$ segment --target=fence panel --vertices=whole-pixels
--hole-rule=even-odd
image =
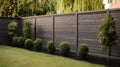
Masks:
[[[43,45],[46,46],[47,42],[51,40],[53,40],[53,21],[52,16],[43,16],[41,17],[36,17],[36,36],[37,38],[41,38],[43,41]]]
[[[103,19],[106,15],[106,11],[101,11],[97,12],[93,12],[83,13],[79,13],[78,17],[79,15],[79,43],[86,43],[88,46],[90,50],[88,51],[91,53],[97,54],[95,53],[100,54],[107,54],[101,50],[98,38],[98,34],[100,25],[102,21],[102,17]]]
[[[55,18],[55,43],[57,47],[59,46],[60,42],[61,42],[65,41],[70,43],[71,50],[76,50],[76,33],[75,35],[76,31],[75,28],[76,30],[76,24],[75,26],[76,22],[76,18],[75,14],[67,14],[65,15],[56,15]]]
[[[6,44],[10,44],[10,40],[8,34],[8,24],[12,21],[17,21],[18,23],[17,35],[20,36],[22,33],[22,19],[20,18],[12,18],[0,17],[0,43]]]

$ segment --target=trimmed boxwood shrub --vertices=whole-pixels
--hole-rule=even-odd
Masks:
[[[18,37],[13,37],[13,46],[18,46]]]
[[[19,47],[24,47],[25,38],[21,36],[22,37],[18,37],[18,41]]]
[[[53,41],[48,41],[47,44],[47,49],[49,53],[53,54],[54,53],[56,49]]]
[[[59,45],[61,54],[64,56],[68,56],[70,51],[70,46],[68,42],[61,42]]]
[[[33,44],[34,49],[37,50],[41,50],[42,48],[42,39],[38,38],[37,37]]]
[[[26,39],[25,42],[25,48],[30,49],[34,48],[33,47],[33,43],[32,39]]]
[[[88,55],[89,49],[86,44],[83,43],[78,46],[77,55],[79,58],[79,59],[83,59],[84,58]]]

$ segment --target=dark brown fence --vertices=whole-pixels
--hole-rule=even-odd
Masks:
[[[5,44],[10,44],[10,40],[8,34],[8,24],[12,21],[17,21],[18,22],[18,26],[19,26],[17,31],[18,33],[17,32],[18,36],[22,35],[22,22],[23,22],[21,18],[12,18],[0,17],[0,43]]]
[[[106,55],[106,52],[101,49],[98,38],[99,26],[101,25],[102,21],[102,20],[106,15],[107,10],[102,10],[104,11],[98,11],[86,12],[80,13],[74,12],[76,13],[62,14],[58,14],[50,15],[38,16],[30,17],[19,19],[15,19],[16,21],[20,20],[20,23],[24,19],[31,19],[33,24],[32,27],[33,39],[34,37],[41,38],[43,41],[43,45],[46,46],[47,42],[51,40],[55,41],[55,44],[58,49],[59,47],[59,43],[63,41],[66,41],[70,43],[71,51],[76,52],[76,51],[78,44],[82,43],[86,43],[88,46],[90,50],[90,54],[101,55]],[[119,57],[120,59],[120,9],[116,9],[114,10],[109,10],[114,18],[116,22],[116,30],[118,34],[119,39],[118,37],[117,43],[118,45],[113,47],[112,54],[113,57]],[[6,41],[8,37],[7,34],[7,24],[8,24],[10,20],[14,20],[14,18],[9,18],[11,19],[5,18],[1,18],[0,21],[0,40],[3,41],[3,40]],[[2,31],[3,29],[4,27],[4,31]],[[36,35],[36,36],[33,35],[37,34]]]

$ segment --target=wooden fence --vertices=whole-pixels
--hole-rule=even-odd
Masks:
[[[51,40],[53,40],[54,41],[57,48],[59,48],[59,43],[63,41],[66,41],[70,43],[71,51],[76,52],[77,46],[81,43],[86,43],[88,45],[90,54],[101,55],[106,55],[106,52],[102,50],[99,43],[98,36],[99,28],[102,22],[102,20],[106,15],[107,11],[105,10],[101,10],[103,11],[98,11],[84,12],[80,13],[74,12],[76,13],[62,14],[55,14],[51,15],[37,16],[22,18],[2,18],[1,16],[0,23],[0,41],[3,42],[7,42],[8,40],[7,29],[7,25],[11,20],[15,20],[19,22],[19,34],[22,34],[22,21],[25,19],[31,19],[32,21],[32,30],[33,40],[35,37],[40,38],[43,40],[43,45],[46,46],[47,42]],[[112,56],[120,58],[120,9],[116,9],[112,10],[109,10],[114,18],[116,22],[116,30],[119,38],[118,38],[117,42],[117,46],[114,46],[112,52]]]

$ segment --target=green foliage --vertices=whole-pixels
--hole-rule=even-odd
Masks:
[[[33,44],[34,49],[37,50],[41,50],[42,48],[42,39],[38,38],[37,37]]]
[[[104,7],[103,0],[75,0],[74,6],[74,10],[77,9],[78,9],[79,12],[89,11],[94,10],[100,10],[104,9]]]
[[[83,59],[84,58],[88,55],[89,49],[86,44],[83,43],[78,46],[77,55],[79,58],[79,59]]]
[[[18,37],[13,37],[13,46],[18,46]]]
[[[21,36],[20,38],[19,36],[17,41],[19,45],[19,47],[24,47],[25,38]]]
[[[53,11],[58,13],[62,13],[75,12],[77,8],[79,12],[87,11],[92,10],[99,10],[104,9],[104,7],[103,0],[0,0],[0,16],[9,17],[24,16],[33,16],[34,14],[39,15],[52,14]],[[112,1],[110,0],[109,0],[110,2]]]
[[[52,14],[53,11],[56,12],[55,8],[56,4],[56,0],[41,0],[41,5],[40,6],[42,7],[42,11],[41,14]]]
[[[48,14],[53,12],[53,10],[55,10],[54,6],[52,6],[56,3],[53,1],[57,1],[55,0],[0,0],[0,16],[10,17],[23,16],[33,16],[34,14],[39,15]]]
[[[32,39],[26,39],[25,42],[25,48],[30,49],[34,48],[33,47],[33,43]]]
[[[64,56],[68,56],[70,51],[70,44],[67,42],[61,42],[59,45],[61,54]]]
[[[117,44],[116,43],[115,41],[116,41],[118,37],[116,31],[115,23],[114,19],[110,13],[108,13],[106,17],[103,19],[103,23],[101,24],[99,34],[98,33],[99,41],[100,43],[102,48],[105,50],[109,48],[109,46],[111,50],[112,48],[112,46]]]
[[[108,3],[112,3],[114,1],[112,0],[108,0]]]
[[[81,12],[95,10],[100,10],[104,9],[104,7],[103,0],[58,0],[57,3],[57,8],[56,6],[57,13],[61,13],[59,14],[63,13],[74,12],[77,10],[79,11],[77,12]]]
[[[17,29],[18,23],[14,21],[11,21],[8,25],[8,35],[9,35],[11,39],[17,35]]]
[[[0,3],[0,16],[13,17],[19,16],[18,15],[18,11],[19,7],[17,7],[21,5],[16,4],[19,2],[16,0],[1,0]]]
[[[57,13],[62,13],[75,12],[73,10],[74,0],[58,0],[57,2],[57,6],[56,7]]]
[[[47,46],[47,50],[48,48],[49,53],[54,53],[56,49],[53,41],[48,41]]]
[[[32,24],[30,20],[25,20],[23,26],[23,34],[25,38],[26,39],[31,38],[32,32],[32,27],[31,29]]]

